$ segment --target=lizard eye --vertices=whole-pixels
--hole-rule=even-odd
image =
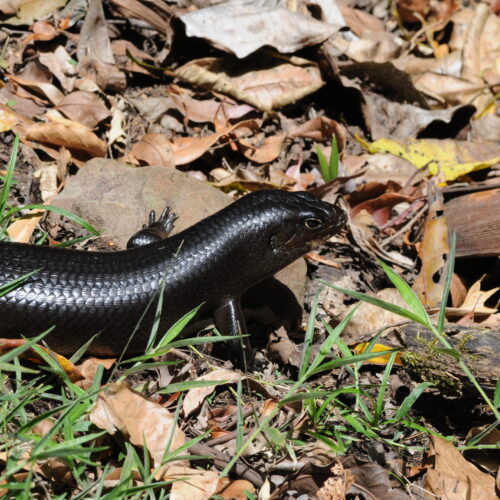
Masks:
[[[312,230],[317,229],[322,225],[322,220],[321,220],[317,218],[308,218],[304,220],[305,227]]]

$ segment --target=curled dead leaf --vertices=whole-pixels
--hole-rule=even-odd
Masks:
[[[90,414],[91,422],[113,435],[118,429],[136,446],[146,446],[150,453],[156,466],[160,465],[169,445],[169,451],[173,452],[185,443],[185,436],[178,426],[170,412],[159,404],[150,401],[141,394],[133,390],[125,381],[108,385],[105,391],[100,393],[97,401]],[[172,427],[174,428],[172,436]]]
[[[206,38],[216,45],[236,54],[238,58],[243,58],[264,46],[271,46],[283,53],[292,53],[304,47],[316,44],[325,40],[339,29],[344,23],[335,23],[334,19],[327,23],[319,21],[310,16],[283,7],[273,0],[267,0],[256,2],[243,2],[233,0],[186,13],[179,17],[185,23],[187,35]]]
[[[103,101],[96,93],[79,90],[65,96],[58,104],[57,109],[63,113],[70,119],[86,126],[91,129],[95,127],[100,122],[110,117],[111,113],[105,105]]]
[[[257,121],[253,120],[245,120],[224,128],[214,133],[204,137],[179,137],[173,140],[172,147],[176,165],[183,165],[191,162],[200,157],[222,137],[239,128],[248,128],[251,130],[257,129],[258,125]]]
[[[159,165],[172,168],[175,168],[175,161],[172,144],[164,134],[156,133],[150,133],[144,135],[138,142],[133,145],[131,150],[127,157],[127,161],[137,165]]]
[[[35,81],[20,77],[21,76],[8,75],[9,79],[24,87],[26,87],[47,97],[53,105],[57,105],[63,99],[64,95],[56,86],[51,83],[46,82],[42,81]]]
[[[213,471],[206,471],[194,469],[187,466],[179,465],[170,465],[163,475],[162,480],[173,480],[170,498],[177,500],[206,500],[212,497],[216,493],[219,481],[219,476],[217,472]]]
[[[248,481],[243,479],[239,479],[232,481],[228,477],[224,478],[220,478],[218,484],[217,495],[224,499],[228,499],[245,500],[249,498],[247,492],[253,495],[256,491],[252,483]]]
[[[106,143],[100,139],[89,129],[80,123],[69,120],[52,118],[53,121],[42,123],[34,123],[28,126],[25,130],[26,138],[32,140],[50,145],[63,146],[69,150],[74,150],[87,153],[93,156],[104,157],[106,153]]]
[[[440,437],[430,435],[431,446],[430,457],[434,463],[434,468],[428,470],[423,486],[431,493],[445,500],[468,497],[483,500],[494,500],[498,497],[495,491],[495,479],[489,475],[481,471],[471,463],[464,459],[460,452],[455,448],[453,444]]]
[[[308,138],[318,142],[329,142],[332,140],[332,136],[335,135],[339,152],[342,152],[345,147],[346,141],[346,131],[345,127],[333,119],[326,117],[316,117],[308,121],[289,131],[288,136],[292,138],[299,137]]]
[[[282,134],[267,137],[263,137],[263,134],[258,134],[248,139],[240,139],[238,143],[245,157],[257,163],[268,163],[273,161],[280,155],[286,136]]]
[[[243,62],[232,59],[214,58],[207,58],[190,61],[176,70],[176,76],[192,84],[224,93],[249,104],[263,111],[267,111],[287,105],[300,99],[319,89],[324,84],[318,66],[313,62],[295,57],[288,58],[260,58],[256,60],[247,60]]]
[[[84,388],[82,389],[88,390],[92,385],[99,366],[103,366],[104,369],[108,370],[115,363],[116,359],[112,358],[106,359],[91,357],[84,360],[78,367],[83,378],[81,381],[77,382],[78,386]]]
[[[415,292],[424,305],[430,308],[434,308],[439,307],[441,303],[448,264],[449,247],[448,240],[448,226],[446,218],[444,214],[444,206],[442,194],[434,188],[429,193],[429,213],[424,228],[424,234],[423,239],[419,247],[419,256],[422,263],[422,267],[419,274],[415,280],[413,287]],[[433,183],[428,186],[432,187]]]
[[[203,402],[206,397],[212,393],[216,386],[216,384],[212,385],[190,389],[187,393],[183,403],[183,407],[184,415],[187,416],[196,410]],[[209,373],[196,379],[199,381],[223,381],[227,383],[234,383],[240,378],[239,374],[233,371],[224,369],[217,369]]]

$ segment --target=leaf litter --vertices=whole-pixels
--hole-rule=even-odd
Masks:
[[[95,447],[89,477],[108,492],[120,487],[125,496],[135,488],[167,489],[174,498],[248,498],[248,493],[266,498],[406,498],[430,494],[444,498],[496,498],[494,477],[498,474],[498,450],[497,415],[479,394],[468,388],[454,361],[463,355],[498,407],[499,344],[499,220],[500,34],[497,2],[398,0],[393,3],[351,1],[247,2],[155,2],[91,0],[86,7],[59,0],[52,2],[9,2],[0,5],[0,158],[7,165],[15,132],[22,141],[8,203],[24,206],[49,200],[93,157],[117,158],[140,169],[150,165],[182,170],[235,198],[249,191],[270,188],[311,191],[330,201],[341,192],[349,206],[349,232],[336,236],[309,257],[309,276],[359,290],[402,309],[409,306],[381,271],[377,259],[388,261],[414,289],[417,298],[432,316],[442,312],[453,349],[444,349],[423,330],[416,333],[396,314],[363,303],[341,335],[331,331],[357,307],[353,300],[310,279],[299,297],[305,311],[301,327],[314,333],[308,345],[300,331],[286,323],[269,337],[260,330],[257,359],[259,368],[243,377],[211,356],[211,350],[170,350],[156,366],[133,369],[113,360],[75,362],[27,343],[2,340],[2,369],[10,380],[6,390],[14,394],[13,360],[21,350],[28,379],[45,362],[58,376],[36,405],[27,409],[1,445],[8,454],[0,457],[1,487],[75,495],[89,486],[75,467],[86,444]],[[290,383],[303,373],[304,348],[319,356],[327,338],[336,338],[326,354],[329,361],[398,347],[402,352],[336,366],[302,381],[288,402]],[[40,208],[26,209],[4,229],[15,241],[56,243]],[[26,417],[35,418],[49,409],[44,449],[28,438]],[[338,178],[324,182],[317,153],[327,158],[338,155]],[[458,241],[449,301],[443,303],[454,230]],[[86,409],[78,416],[56,405],[82,396],[82,387],[87,391]],[[58,240],[70,237],[73,229],[61,222]],[[240,457],[241,446],[261,424],[261,429]],[[63,417],[64,431],[51,415]],[[74,457],[64,446],[80,449]],[[108,434],[92,437],[98,427]],[[108,435],[119,436],[120,448]],[[97,241],[85,245],[100,248]]]

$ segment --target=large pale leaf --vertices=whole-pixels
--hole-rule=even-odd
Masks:
[[[206,58],[191,61],[176,70],[176,74],[179,78],[204,88],[218,91],[250,104],[263,111],[267,111],[287,105],[300,99],[319,89],[324,84],[319,68],[315,63],[296,57],[286,58],[262,57],[257,60],[243,62],[229,58]]]
[[[319,21],[310,16],[279,6],[275,0],[265,0],[257,2],[245,0],[234,0],[220,4],[190,12],[179,17],[185,23],[187,35],[205,38],[216,45],[236,54],[238,58],[243,58],[264,46],[271,46],[283,53],[292,53],[304,47],[320,43],[325,40],[344,25],[342,16],[338,10],[338,24],[331,24]],[[336,5],[334,1],[328,3]]]

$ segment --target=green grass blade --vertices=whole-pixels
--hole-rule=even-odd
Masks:
[[[191,311],[187,313],[183,316],[170,328],[159,342],[156,349],[163,347],[171,343],[173,339],[177,337],[191,321],[196,315],[202,306],[204,304],[201,304],[195,308]]]
[[[398,352],[392,352],[390,356],[384,371],[383,377],[380,385],[375,406],[375,412],[373,422],[374,425],[378,425],[381,416],[383,412],[384,406],[384,400],[387,389],[389,385],[389,378]]]
[[[222,385],[230,383],[235,383],[228,380],[219,380],[215,381],[207,380],[193,380],[191,381],[182,382],[176,383],[172,383],[165,387],[161,389],[156,391],[156,393],[161,394],[168,394],[185,391],[196,388]]]
[[[0,220],[0,224],[9,219],[15,214],[20,212],[24,210],[30,210],[39,209],[43,210],[52,211],[64,216],[82,227],[94,235],[98,235],[101,233],[97,230],[90,224],[82,218],[74,214],[69,211],[59,207],[51,205],[39,204],[30,204],[22,207],[14,207],[6,211],[3,216]]]
[[[35,337],[27,339],[25,343],[13,349],[6,352],[0,356],[0,362],[8,362],[13,359],[18,357],[22,353],[32,347],[43,339],[47,335],[49,334],[52,329],[51,327],[50,329]]]
[[[500,405],[500,376],[497,381],[495,390],[494,395],[494,406],[499,409]]]
[[[368,360],[379,356],[383,356],[395,352],[399,351],[399,349],[387,349],[389,350],[374,352],[364,353],[345,358],[337,359],[327,362],[319,366],[308,375],[312,376],[313,375],[349,364],[356,363]]]
[[[329,172],[328,163],[323,152],[320,148],[318,144],[315,144],[315,149],[317,156],[321,173],[325,182],[328,182],[329,178]]]
[[[339,154],[337,140],[335,134],[332,134],[331,151],[330,155],[329,170],[329,181],[333,180],[337,178],[339,173]]]
[[[320,280],[321,282],[330,287],[345,294],[355,298],[369,303],[381,308],[389,311],[428,327],[427,320],[423,322],[422,318],[414,312],[394,304],[382,300],[367,294],[348,289]]]
[[[32,276],[40,271],[44,268],[38,268],[26,274],[7,283],[0,285],[0,297],[8,293],[16,288],[26,281]]]
[[[327,338],[323,343],[320,348],[315,358],[311,364],[309,368],[304,375],[307,380],[309,373],[313,372],[323,361],[327,355],[328,356],[331,353],[333,345],[337,342],[338,338],[345,328],[350,321],[357,309],[356,307],[332,330],[326,330],[330,333]]]
[[[303,347],[303,351],[301,363],[299,371],[299,380],[303,380],[306,373],[307,373],[310,359],[311,359],[313,339],[314,333],[314,328],[319,300],[320,294],[322,290],[320,288],[317,292],[312,305],[308,321],[307,329],[305,335]]]
[[[0,193],[0,216],[2,216],[5,211],[10,189],[12,182],[15,165],[16,164],[19,146],[19,136],[17,133],[15,136],[13,145],[7,169],[7,174],[4,181],[4,184]]]
[[[425,390],[429,387],[433,385],[431,382],[423,382],[413,389],[411,393],[405,398],[396,412],[395,416],[395,420],[398,421],[404,419],[411,408]]]
[[[397,289],[411,310],[419,319],[418,323],[428,325],[430,321],[426,310],[419,298],[410,286],[382,260],[377,259],[379,263],[390,280]]]
[[[447,274],[444,286],[443,294],[438,317],[438,321],[437,328],[440,333],[443,333],[444,329],[444,325],[446,317],[446,307],[450,290],[453,273],[454,269],[454,265],[456,249],[456,232],[453,232],[451,236],[450,252],[448,259]]]

